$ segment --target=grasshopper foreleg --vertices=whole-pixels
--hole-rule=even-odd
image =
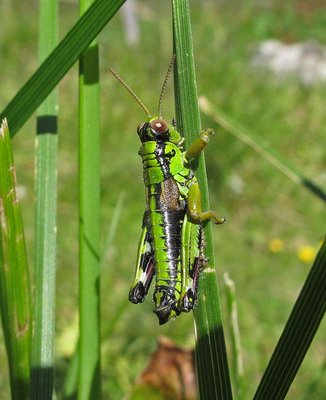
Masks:
[[[198,138],[193,141],[190,145],[185,154],[186,160],[190,160],[194,158],[198,158],[203,150],[204,150],[210,139],[210,137],[215,135],[214,131],[211,129],[207,129],[203,131],[202,131],[198,137]]]

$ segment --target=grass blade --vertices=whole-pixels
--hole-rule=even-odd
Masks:
[[[44,62],[10,102],[0,115],[0,120],[6,117],[11,128],[11,135],[13,136],[54,88],[95,38],[119,9],[126,0],[96,0],[72,28]]]
[[[255,400],[279,400],[284,399],[306,354],[325,312],[326,300],[326,239],[323,244],[317,256],[310,272],[300,293],[285,327],[262,378],[254,397]]]
[[[214,266],[215,262],[212,240],[211,224],[209,223],[205,226],[206,254],[210,264],[203,272],[199,284],[199,293],[198,306],[194,313],[195,317],[196,341],[196,359],[200,399],[216,398],[221,399],[231,399],[232,395],[221,316],[216,274]],[[189,5],[187,0],[172,0],[174,43],[176,58],[175,89],[176,103],[176,111],[178,127],[185,137],[186,146],[197,137],[201,129],[195,74],[193,52]],[[196,173],[199,182],[202,195],[203,209],[209,209],[209,202],[204,157],[200,156]]]
[[[204,97],[200,97],[200,107],[203,112],[230,133],[252,148],[292,181],[297,184],[302,185],[313,194],[326,203],[326,192],[311,180],[307,178],[296,168],[287,161],[270,146],[265,143],[259,136],[248,132],[248,130],[241,126],[229,116],[226,115],[219,110],[217,111],[213,111],[213,105]]]
[[[30,309],[30,288],[25,241],[20,204],[17,197],[16,178],[9,129],[5,119],[0,127],[0,308],[6,348],[8,357],[11,391],[12,400],[24,400],[29,398],[30,373],[30,352],[31,332]]]
[[[80,58],[79,103],[79,254],[80,258],[79,263],[80,273],[79,284],[80,296],[79,303],[80,317],[79,321],[80,327],[79,350],[78,388],[78,399],[101,399],[100,354],[100,295],[99,291],[100,285],[100,231],[100,150],[99,139],[100,135],[99,90],[99,61],[98,46],[94,41]],[[90,1],[82,0],[79,5],[81,14],[89,5]]]
[[[234,391],[236,395],[236,400],[241,400],[245,399],[245,395],[244,390],[245,387],[244,382],[244,371],[240,338],[240,333],[238,319],[238,312],[236,298],[236,293],[234,281],[230,279],[227,273],[224,274],[225,291],[226,291],[229,326],[230,339],[232,352],[232,372],[234,387]]]
[[[57,129],[57,93],[54,91],[47,97],[38,110],[36,146],[36,199],[35,222],[35,275],[34,324],[32,353],[31,358],[32,375],[31,388],[31,399],[52,399],[54,379],[54,351],[53,346],[55,330],[55,299],[56,277],[56,249],[57,245],[56,224],[57,176],[57,148],[58,144]],[[57,42],[58,8],[57,0],[42,0],[40,4],[39,23],[39,59],[41,64],[55,46]]]

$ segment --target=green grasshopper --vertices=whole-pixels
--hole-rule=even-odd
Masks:
[[[111,68],[110,71],[135,99],[148,116],[148,120],[138,125],[137,132],[141,142],[139,154],[142,158],[145,189],[146,207],[143,219],[142,232],[139,244],[135,275],[134,281],[129,294],[129,300],[135,304],[143,302],[147,294],[154,276],[156,280],[153,298],[155,306],[154,310],[159,320],[159,325],[164,324],[182,312],[188,312],[193,309],[197,298],[197,290],[199,275],[206,262],[204,251],[204,239],[202,222],[212,219],[217,225],[225,222],[224,218],[219,218],[215,211],[202,211],[200,189],[196,178],[190,166],[190,161],[200,155],[214,132],[209,129],[203,131],[184,153],[182,144],[184,140],[176,129],[175,123],[169,124],[161,118],[161,106],[163,95],[174,61],[173,57],[163,84],[159,100],[158,115],[153,117],[146,107],[124,81]]]

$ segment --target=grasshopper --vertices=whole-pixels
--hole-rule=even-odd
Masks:
[[[139,243],[134,282],[130,290],[129,299],[134,304],[143,302],[147,294],[155,275],[155,285],[153,299],[155,306],[153,311],[157,316],[161,325],[176,317],[182,312],[188,312],[193,309],[197,298],[198,279],[201,271],[206,263],[204,252],[204,237],[202,225],[204,221],[211,220],[218,225],[224,223],[225,219],[219,217],[215,211],[202,211],[201,195],[198,183],[190,164],[191,160],[199,157],[213,134],[211,129],[204,130],[187,150],[183,150],[183,139],[177,130],[174,121],[170,124],[163,120],[161,114],[161,106],[163,95],[174,61],[174,56],[167,71],[159,99],[158,115],[152,116],[146,107],[124,81],[111,68],[110,71],[129,92],[143,109],[148,117],[147,121],[138,125],[137,132],[141,142],[139,153],[142,159],[145,190],[146,206],[143,218],[141,237]]]

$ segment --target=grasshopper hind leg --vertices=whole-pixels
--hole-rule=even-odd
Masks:
[[[186,215],[184,223],[182,237],[182,252],[183,276],[183,294],[180,306],[181,311],[188,312],[192,310],[195,306],[197,298],[198,284],[200,274],[207,262],[204,253],[204,233],[201,224],[192,224]]]
[[[144,216],[143,231],[139,243],[137,260],[135,273],[135,277],[134,282],[130,290],[129,295],[129,301],[135,304],[140,303],[144,301],[147,294],[153,278],[155,272],[154,263],[154,255],[152,247],[152,241],[151,236],[147,228],[146,223],[146,212]]]
[[[182,303],[181,308],[183,312],[188,312],[192,310],[196,305],[198,290],[198,283],[200,274],[202,270],[206,264],[206,259],[204,258],[196,258],[196,259],[194,263],[192,274],[190,277],[188,287],[184,296],[182,300]]]
[[[134,283],[134,284],[130,290],[129,295],[129,301],[133,303],[134,304],[140,303],[144,301],[149,289],[154,273],[154,268],[153,263],[150,259],[145,270],[144,271],[144,277],[140,280]]]
[[[183,312],[189,312],[194,308],[197,297],[197,287],[196,280],[198,283],[198,279],[194,279],[190,276],[189,275],[187,284],[185,289],[185,293],[182,298],[181,307],[180,307]],[[194,277],[198,276],[199,277],[200,270],[199,265],[200,263],[198,258],[196,258],[194,262],[194,270],[195,274]]]

